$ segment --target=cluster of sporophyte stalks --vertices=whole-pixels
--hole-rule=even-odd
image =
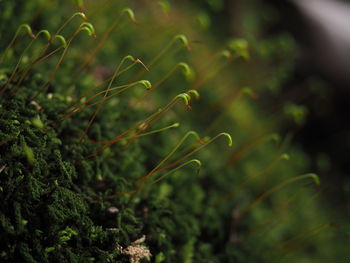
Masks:
[[[143,260],[157,262],[246,262],[250,260],[290,262],[299,258],[323,258],[318,246],[329,241],[324,235],[314,236],[330,226],[327,219],[318,209],[317,192],[309,182],[319,183],[316,174],[296,175],[305,170],[304,155],[290,146],[289,137],[282,138],[273,132],[281,116],[263,118],[256,102],[258,88],[242,86],[229,74],[231,67],[245,66],[245,60],[254,58],[259,53],[253,50],[250,58],[248,41],[237,38],[216,52],[194,39],[205,37],[205,33],[194,32],[176,21],[187,19],[164,3],[135,3],[135,11],[112,1],[79,3],[77,12],[69,3],[39,1],[0,2],[4,11],[0,16],[1,25],[18,13],[19,28],[2,28],[1,58],[0,118],[0,232],[0,260],[6,262],[139,262]],[[231,149],[218,140],[226,139]],[[311,247],[316,253],[309,253]]]

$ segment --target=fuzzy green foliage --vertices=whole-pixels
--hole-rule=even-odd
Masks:
[[[319,261],[332,253],[322,249],[330,240],[323,229],[328,230],[328,218],[321,210],[311,180],[295,181],[290,179],[306,171],[307,157],[295,148],[290,147],[290,137],[281,138],[274,133],[279,119],[267,119],[257,102],[255,92],[263,87],[247,88],[245,82],[254,72],[245,73],[245,78],[237,76],[248,67],[240,57],[260,63],[264,59],[253,44],[251,56],[248,42],[242,39],[231,41],[230,50],[213,52],[211,47],[199,46],[192,39],[206,37],[179,23],[176,27],[166,18],[171,12],[171,5],[161,6],[151,3],[133,11],[124,8],[135,2],[100,4],[76,1],[79,8],[87,10],[88,23],[77,16],[60,34],[66,42],[65,47],[53,42],[49,50],[57,52],[31,68],[27,76],[21,80],[23,69],[34,59],[30,56],[42,50],[46,43],[43,39],[33,42],[32,51],[24,54],[12,79],[8,82],[18,60],[30,41],[26,35],[9,48],[0,67],[1,92],[0,97],[0,234],[0,262],[133,262],[129,252],[129,247],[146,246],[152,254],[151,262],[294,262],[302,258],[308,263],[317,257]],[[47,28],[52,34],[73,15],[72,3],[39,1],[2,1],[0,5],[6,12],[0,14],[1,34],[7,41],[1,43],[1,51],[5,49],[17,27],[3,27],[20,7],[19,24],[34,20],[34,32]],[[185,144],[177,144],[189,130],[195,130],[202,134],[218,135],[227,130],[233,136],[234,146],[231,150],[220,136],[213,142],[208,138],[187,138]],[[194,164],[184,165],[192,151],[196,154],[194,162],[203,166],[198,174]],[[84,34],[73,35],[83,27],[93,36],[90,21],[96,31],[96,40]],[[231,70],[238,67],[243,69],[233,79]],[[176,21],[193,21],[188,17],[179,16]],[[203,67],[203,58],[210,58],[209,66]],[[175,121],[182,124],[162,129]],[[172,70],[180,65],[184,72]],[[179,34],[180,29],[192,37]],[[141,136],[154,130],[161,132]],[[144,234],[147,238],[137,243]],[[237,85],[233,91],[230,82]],[[134,58],[127,54],[138,54]]]

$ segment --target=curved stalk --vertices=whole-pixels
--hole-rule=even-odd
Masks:
[[[311,178],[317,186],[318,185],[320,184],[319,178],[316,174],[310,173],[308,174],[306,174],[298,176],[288,179],[277,185],[272,188],[264,193],[260,196],[253,202],[252,202],[246,210],[245,213],[246,213],[259,203],[264,200],[269,196],[272,194],[285,186],[294,182],[308,178]]]
[[[125,56],[118,65],[107,88],[102,100],[100,101],[98,106],[96,110],[90,120],[80,139],[81,142],[86,135],[87,135],[88,131],[90,128],[97,115],[101,109],[107,97],[112,85],[116,78],[120,70],[120,69],[126,60],[131,60],[133,63],[126,68],[125,71],[128,70],[136,64],[139,63],[144,64],[138,59],[134,59],[132,56],[128,55],[129,56]],[[147,89],[149,89],[152,87],[151,86],[150,82],[148,82],[142,81],[145,82],[140,84],[147,85]]]

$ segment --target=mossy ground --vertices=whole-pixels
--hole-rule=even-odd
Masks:
[[[286,60],[285,55],[293,50],[293,41],[287,36],[261,42],[251,39],[250,46],[251,61],[246,63],[237,47],[231,50],[231,57],[220,56],[225,45],[204,44],[210,31],[202,27],[193,28],[197,23],[189,10],[175,9],[167,13],[155,3],[135,2],[112,3],[108,1],[101,4],[87,2],[85,12],[98,33],[96,41],[81,33],[74,39],[55,77],[43,92],[35,96],[48,80],[58,60],[60,52],[36,65],[22,83],[18,84],[22,72],[18,71],[12,81],[6,84],[21,53],[31,40],[24,34],[9,51],[0,67],[1,78],[7,89],[1,93],[0,157],[0,201],[0,259],[5,262],[130,262],[131,257],[122,251],[143,236],[147,238],[140,244],[150,249],[152,262],[297,262],[327,261],[335,252],[327,246],[333,238],[329,219],[323,211],[317,198],[319,193],[309,180],[291,184],[272,194],[250,209],[246,210],[258,197],[283,181],[307,171],[307,156],[291,145],[289,136],[280,136],[275,133],[284,112],[276,112],[275,116],[267,116],[257,98],[277,87],[285,78],[293,58]],[[151,70],[146,73],[140,65],[136,65],[116,80],[119,85],[144,78],[155,84],[180,62],[188,62],[196,71],[196,81],[192,82],[176,71],[158,87],[150,91],[138,86],[108,100],[98,114],[85,139],[80,139],[97,107],[78,108],[76,113],[61,121],[71,103],[78,102],[80,97],[112,75],[116,65],[128,54],[137,55]],[[32,1],[1,1],[0,5],[5,11],[0,15],[1,36],[8,41],[1,42],[1,51],[5,48],[20,23],[29,21],[35,33],[44,28],[53,33],[76,11],[71,3]],[[204,137],[226,131],[232,135],[235,145],[231,150],[221,138],[203,149],[195,155],[204,165],[197,176],[194,166],[187,166],[156,183],[134,193],[127,193],[138,188],[137,180],[153,169],[189,130],[196,130]],[[165,106],[175,95],[196,87],[201,95],[200,101],[192,100],[191,110],[178,103],[148,129],[155,130],[180,121],[181,127],[138,138],[126,139],[107,145],[104,151],[96,153],[102,146],[95,141],[110,141]],[[79,70],[124,7],[133,6],[139,25],[131,24],[126,15],[84,71]],[[186,33],[190,40],[191,52],[176,43],[154,65],[150,63],[173,38],[179,33]],[[170,160],[175,161],[202,144],[194,139],[180,148]],[[20,63],[24,65],[46,44],[44,39],[36,42]],[[61,34],[68,38],[81,22],[74,20]],[[19,17],[16,26],[4,27],[16,13]],[[288,115],[297,119],[299,111],[291,111]],[[93,94],[104,89],[106,85],[94,90]],[[152,175],[158,179],[164,172]],[[279,71],[271,63],[275,65],[283,65]],[[284,158],[287,151],[291,158]],[[90,102],[96,102],[101,96]]]

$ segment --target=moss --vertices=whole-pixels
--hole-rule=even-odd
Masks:
[[[113,67],[123,54],[138,54],[143,61],[151,61],[181,30],[192,33],[191,39],[204,38],[178,21],[190,21],[185,12],[179,12],[176,27],[159,14],[150,16],[158,8],[149,3],[145,5],[147,12],[137,9],[141,22],[137,27],[122,17],[120,32],[112,35],[85,71],[78,72],[100,39],[88,41],[83,33],[72,41],[54,79],[46,85],[62,52],[35,65],[19,86],[20,71],[16,73],[4,92],[0,93],[0,201],[0,231],[3,235],[0,241],[0,262],[131,262],[126,249],[145,235],[142,246],[147,246],[153,255],[152,262],[276,262],[287,251],[275,245],[291,239],[302,218],[307,218],[297,232],[306,233],[311,227],[327,218],[321,212],[307,217],[309,211],[319,211],[319,203],[312,201],[313,192],[300,184],[290,185],[270,196],[250,211],[245,210],[251,203],[274,186],[305,170],[307,157],[291,146],[289,163],[281,157],[289,144],[288,137],[281,141],[272,140],[278,121],[267,120],[254,95],[261,86],[255,88],[245,97],[246,90],[221,88],[232,82],[244,87],[244,83],[254,72],[249,72],[233,78],[231,64],[222,64],[221,58],[204,70],[200,66],[213,50],[181,38],[187,48],[173,46],[173,53],[169,51],[146,73],[135,65],[119,76],[112,86],[130,82],[145,76],[153,83],[162,82],[155,90],[141,90],[140,85],[106,101],[86,135],[86,128],[97,107],[84,107],[84,102],[97,103],[103,95],[90,100],[89,94],[99,94],[106,86],[91,90],[113,74]],[[167,169],[155,171],[149,179],[150,185],[138,190],[140,179],[155,167],[171,150],[187,131],[196,129],[202,134],[217,134],[226,130],[233,134],[234,148],[229,150],[220,139],[195,154],[204,163],[199,174],[191,167],[184,167],[155,184],[151,182],[178,165],[178,161],[207,140],[191,141],[181,147],[170,158]],[[6,23],[16,6],[20,6],[19,20],[26,23],[30,12],[35,32],[46,27],[53,33],[70,16],[71,4],[51,0],[48,5],[41,1],[1,1],[7,12],[0,14],[0,24]],[[191,100],[191,111],[177,104],[150,126],[145,120],[175,96],[193,87],[200,88],[201,100]],[[114,23],[115,10],[122,10],[122,3],[111,3],[112,8],[101,9],[102,14],[94,16],[92,11],[100,9],[91,2],[86,9],[99,37]],[[9,51],[0,69],[3,88],[10,76],[18,58],[30,40],[24,37]],[[172,75],[164,82],[163,77],[181,62],[191,60],[199,83]],[[258,54],[248,52],[250,47],[246,40],[234,41],[234,52],[241,52],[240,56],[252,59],[252,65],[262,63]],[[181,127],[137,138],[138,133],[162,128],[181,120]],[[310,258],[314,256],[308,252],[309,246],[316,246],[320,240],[311,241],[306,238],[300,255]],[[0,32],[9,42],[15,30],[11,25]],[[74,21],[61,33],[68,38],[70,31],[74,32],[79,21]],[[239,67],[238,75],[247,70],[246,63],[238,59],[232,67]],[[45,42],[33,43],[33,51],[42,50]],[[273,61],[274,53],[267,50],[265,55]],[[158,34],[149,42],[149,35],[153,34],[153,26]],[[71,111],[71,102],[80,105]],[[271,237],[264,239],[264,235],[271,230]],[[124,132],[129,136],[117,141]],[[265,41],[261,48],[271,48]],[[36,96],[44,84],[46,88]],[[26,61],[31,60],[30,55],[26,54]],[[34,10],[46,10],[37,14]]]

